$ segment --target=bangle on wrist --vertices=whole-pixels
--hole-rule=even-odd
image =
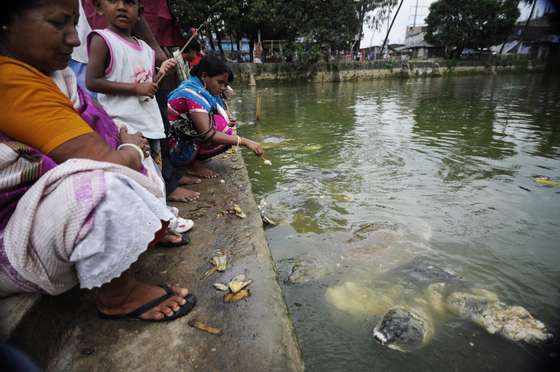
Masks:
[[[140,147],[134,144],[130,143],[123,143],[117,147],[117,150],[120,150],[125,147],[129,147],[135,149],[138,153],[140,156],[141,163],[142,162],[145,160],[144,153]]]
[[[239,147],[241,140],[241,138],[238,134],[237,137],[237,142],[236,146]]]

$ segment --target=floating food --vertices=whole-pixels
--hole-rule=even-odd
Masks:
[[[220,336],[223,335],[223,331],[220,329],[206,324],[196,319],[193,319],[188,322],[188,325],[192,327],[208,333],[214,335]]]
[[[338,202],[349,202],[353,201],[353,199],[352,195],[346,194],[334,194],[333,197],[334,200]]]
[[[308,152],[312,152],[316,151],[321,150],[323,146],[319,144],[311,144],[303,147],[303,151]]]
[[[228,285],[221,283],[214,283],[213,286],[216,289],[220,291],[224,291],[225,292],[229,291],[229,289]]]
[[[236,302],[251,296],[249,289],[243,289],[236,293],[235,293],[230,292],[230,293],[225,294],[223,299],[225,303]]]
[[[252,280],[246,278],[245,274],[240,274],[235,277],[228,283],[228,287],[231,292],[235,294],[245,288],[252,283]]]
[[[544,186],[556,188],[560,188],[560,182],[558,181],[556,181],[547,176],[538,176],[534,178],[534,179],[536,183]]]

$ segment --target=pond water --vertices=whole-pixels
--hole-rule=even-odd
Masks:
[[[427,302],[424,283],[412,281],[398,269],[402,264],[435,265],[453,273],[469,286],[489,290],[507,305],[521,305],[557,333],[560,323],[560,184],[545,186],[534,181],[536,176],[547,176],[560,183],[560,78],[539,74],[379,81],[335,84],[279,85],[239,90],[232,103],[241,124],[240,133],[263,143],[270,165],[244,151],[256,201],[265,200],[265,212],[279,224],[265,230],[303,353],[306,370],[453,371],[491,370],[532,371],[557,363],[557,343],[535,346],[490,334],[480,326],[456,316],[432,313],[433,335],[424,346],[404,354],[375,342],[371,332],[384,312],[375,309],[385,301],[390,305]],[[327,292],[350,283],[361,288],[361,293],[336,305]],[[254,124],[255,95],[262,97],[262,120],[258,126]]]

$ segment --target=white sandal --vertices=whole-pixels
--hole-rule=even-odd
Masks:
[[[168,230],[177,234],[181,234],[186,232],[190,230],[194,226],[194,222],[192,220],[183,218],[181,217],[176,217],[170,220]]]

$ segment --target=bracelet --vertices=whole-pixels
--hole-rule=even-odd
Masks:
[[[134,144],[130,143],[123,143],[117,147],[117,151],[120,150],[125,147],[130,147],[136,150],[140,156],[141,162],[143,162],[145,158],[144,155],[144,153],[140,147]]]
[[[238,134],[237,136],[237,142],[236,146],[239,147],[241,138]]]

